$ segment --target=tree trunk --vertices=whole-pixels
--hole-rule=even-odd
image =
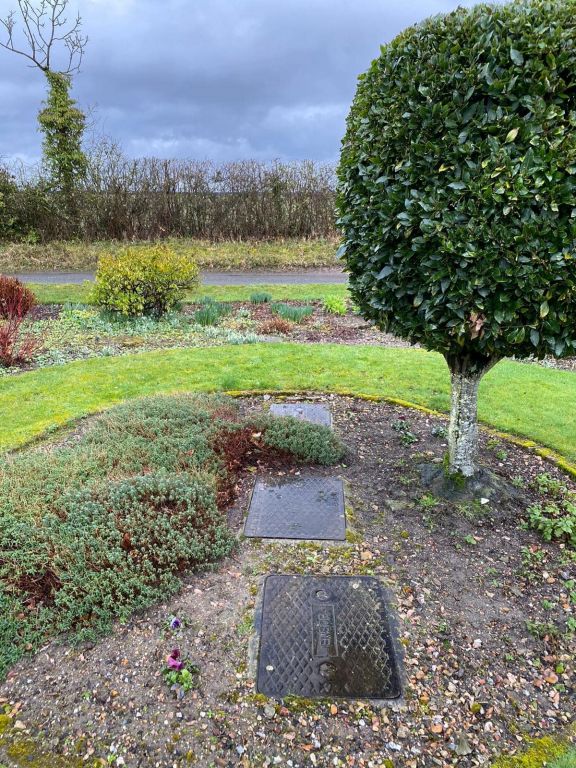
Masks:
[[[472,363],[468,358],[448,360],[451,376],[451,409],[449,431],[449,472],[467,479],[473,477],[477,471],[476,461],[478,446],[477,402],[479,384],[482,377],[497,361],[492,359],[481,363],[476,362]]]

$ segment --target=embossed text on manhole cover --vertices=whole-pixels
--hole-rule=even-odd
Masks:
[[[275,416],[286,417],[291,417],[330,427],[332,423],[332,418],[329,410],[325,405],[306,402],[295,402],[293,403],[287,403],[273,404],[270,408],[270,413]]]
[[[343,483],[341,479],[320,477],[276,480],[262,479],[256,480],[244,532],[247,537],[305,539],[345,540],[346,528]]]
[[[381,584],[372,577],[327,577],[271,575],[266,578],[263,599],[257,681],[257,691],[273,698],[295,695],[305,697],[335,697],[381,699],[393,699],[401,696],[401,682],[391,632],[385,595]]]

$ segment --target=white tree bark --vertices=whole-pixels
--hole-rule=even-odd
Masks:
[[[471,370],[464,363],[451,368],[451,411],[448,437],[449,443],[449,468],[451,474],[458,474],[466,478],[472,477],[477,471],[476,460],[478,447],[477,403],[479,382],[491,365],[484,368]]]

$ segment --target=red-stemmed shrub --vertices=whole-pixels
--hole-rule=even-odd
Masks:
[[[22,327],[26,317],[35,303],[35,294],[21,282],[15,278],[0,276],[0,365],[7,367],[29,361],[37,350],[40,344],[38,339],[30,333],[25,333]]]
[[[17,318],[22,319],[27,316],[36,302],[34,293],[16,278],[9,277],[0,275],[0,318],[5,319]]]

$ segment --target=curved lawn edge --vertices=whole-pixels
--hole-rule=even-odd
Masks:
[[[443,358],[438,354],[412,348],[335,345],[263,344],[187,349],[173,349],[106,358],[96,358],[24,373],[0,380],[0,450],[15,448],[76,419],[138,396],[185,391],[320,392],[388,399],[445,413],[449,407],[449,374]],[[576,460],[576,376],[572,373],[509,361],[497,365],[484,379],[480,388],[479,415],[483,423],[514,438],[527,438],[520,444],[549,454],[548,448],[571,462]]]

